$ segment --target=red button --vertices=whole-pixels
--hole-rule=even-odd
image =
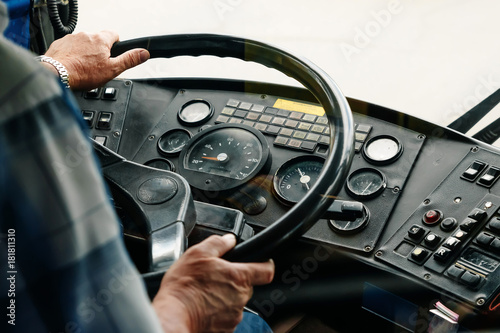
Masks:
[[[442,215],[440,211],[434,210],[430,210],[426,212],[423,217],[423,222],[426,224],[434,224],[441,221]]]

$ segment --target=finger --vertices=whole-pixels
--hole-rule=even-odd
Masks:
[[[269,261],[260,263],[235,263],[234,265],[240,266],[236,269],[240,269],[246,271],[249,283],[252,285],[262,285],[270,283],[273,280],[275,269],[274,261],[270,260]]]
[[[134,49],[126,52],[114,58],[110,59],[117,72],[119,73],[143,63],[149,59],[150,55],[148,51],[144,49]]]
[[[103,40],[106,45],[110,48],[112,47],[114,43],[119,41],[119,35],[117,32],[108,30],[104,30],[98,33]]]
[[[231,249],[236,245],[236,239],[234,235],[229,233],[223,236],[219,236],[213,235],[209,237],[194,247],[196,247],[208,256],[220,257]]]

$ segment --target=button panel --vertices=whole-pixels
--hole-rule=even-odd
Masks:
[[[113,80],[108,82],[105,86],[87,91],[83,91],[79,93],[75,92],[75,96],[82,112],[81,116],[90,130],[90,136],[104,145],[116,153],[122,139],[123,127],[129,104],[133,83],[128,80]]]
[[[412,275],[426,283],[453,295],[458,299],[465,300],[473,307],[482,307],[476,303],[478,299],[485,298],[485,306],[497,295],[500,282],[500,187],[493,178],[497,177],[496,170],[500,164],[500,155],[479,148],[471,150],[437,187],[434,191],[426,196],[426,200],[419,205],[402,226],[388,241],[378,249],[380,254],[377,258]],[[422,249],[428,251],[428,256],[421,255]]]
[[[329,138],[330,130],[327,117],[300,112],[269,107],[262,105],[249,103],[234,99],[229,99],[226,104],[221,113],[216,119],[215,123],[243,123],[253,127],[266,134],[276,136],[274,145],[288,148],[301,150],[309,152],[314,152],[318,145],[329,146],[330,140]],[[355,151],[359,153],[373,126],[366,124],[355,124]],[[250,122],[243,121],[239,119],[244,119]]]

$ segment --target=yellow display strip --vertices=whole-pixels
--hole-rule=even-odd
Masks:
[[[305,103],[298,102],[282,99],[278,99],[275,103],[273,107],[276,108],[292,111],[295,111],[314,115],[319,116],[324,116],[325,112],[323,108],[319,106]]]

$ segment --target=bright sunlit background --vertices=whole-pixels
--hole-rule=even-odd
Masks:
[[[347,96],[390,107],[445,126],[500,87],[500,43],[497,38],[500,31],[500,2],[493,0],[474,1],[444,0],[422,1],[386,0],[279,0],[144,0],[140,1],[118,0],[79,0],[80,11],[77,31],[96,31],[107,29],[118,31],[122,40],[145,36],[192,32],[238,35],[270,43],[309,58],[331,75]],[[297,84],[292,80],[279,73],[257,65],[244,63],[240,61],[207,57],[167,60],[154,60],[125,73],[123,77],[177,77],[181,76],[239,78],[288,84]],[[489,114],[489,121],[500,116],[500,107]]]

